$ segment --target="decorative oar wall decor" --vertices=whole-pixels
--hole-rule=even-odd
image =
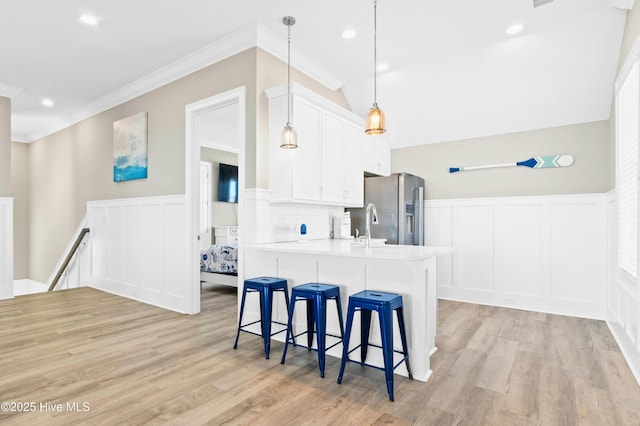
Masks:
[[[492,168],[522,166],[536,169],[539,168],[554,168],[567,167],[572,165],[574,161],[573,155],[567,154],[563,154],[561,155],[556,155],[533,157],[523,161],[508,163],[495,164],[460,167],[452,167],[449,169],[450,173],[473,170]]]

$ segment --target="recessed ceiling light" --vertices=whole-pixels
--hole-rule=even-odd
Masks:
[[[50,99],[47,98],[43,99],[42,98],[41,104],[46,107],[52,107],[54,106],[54,102]]]
[[[390,66],[386,63],[379,63],[377,66],[377,70],[382,72],[388,70]]]
[[[524,25],[520,24],[515,24],[510,26],[506,29],[506,33],[510,35],[514,35],[519,33],[523,31],[524,29]]]
[[[352,29],[349,29],[342,32],[342,38],[347,39],[353,39],[357,35],[356,31]]]
[[[98,19],[95,17],[90,15],[86,15],[86,14],[79,17],[80,22],[90,26],[94,26],[98,24]]]

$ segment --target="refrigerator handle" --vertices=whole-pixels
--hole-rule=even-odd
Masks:
[[[414,188],[414,245],[418,245],[425,246],[425,238],[424,227],[425,223],[424,212],[424,187]]]

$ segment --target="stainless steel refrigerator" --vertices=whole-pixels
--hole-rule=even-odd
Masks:
[[[424,214],[424,191],[425,183],[423,178],[406,173],[396,173],[386,177],[365,177],[364,182],[364,208],[354,209],[346,209],[351,212],[352,235],[355,234],[355,228],[359,230],[360,235],[364,235],[366,227],[365,216],[366,207],[370,202],[375,205],[377,212],[378,224],[371,225],[371,238],[386,238],[386,244],[417,245],[425,245]]]

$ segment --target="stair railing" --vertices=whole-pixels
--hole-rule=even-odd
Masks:
[[[60,267],[47,291],[53,291],[55,288],[66,269],[76,252],[80,246],[86,234],[90,232],[90,228],[83,228],[79,234],[65,259]]]

